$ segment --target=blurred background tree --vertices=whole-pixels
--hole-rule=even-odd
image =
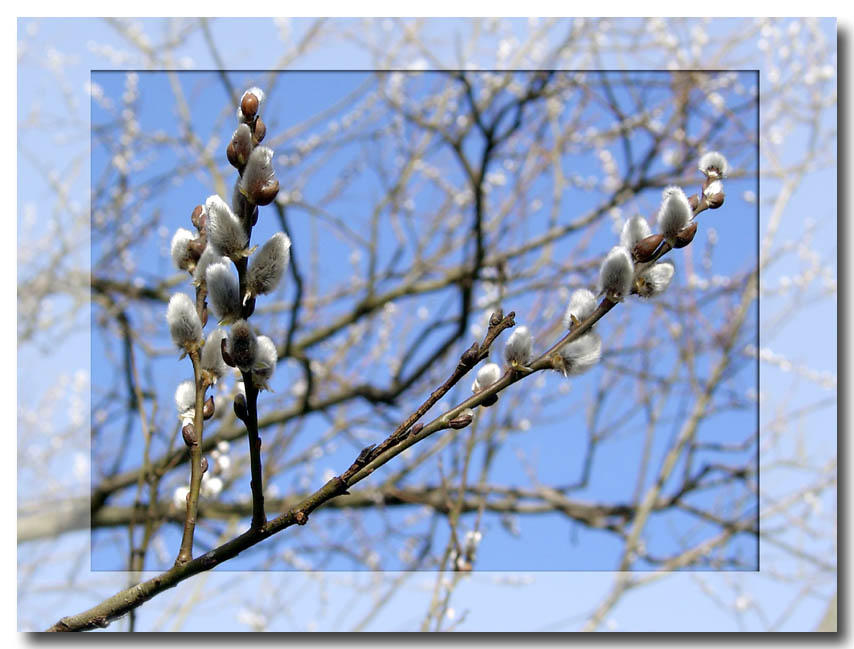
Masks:
[[[835,308],[835,248],[823,244],[827,223],[798,219],[811,181],[835,163],[835,53],[826,22],[664,21],[580,21],[218,21],[192,20],[87,22],[89,55],[136,72],[94,72],[86,88],[91,99],[91,147],[56,161],[37,155],[46,140],[69,149],[88,124],[79,89],[56,84],[64,104],[20,106],[21,162],[56,198],[22,201],[19,266],[19,429],[42,429],[52,437],[19,436],[19,591],[27,628],[40,628],[95,602],[136,577],[122,572],[140,555],[146,571],[168,568],[180,539],[183,510],[174,500],[189,475],[171,395],[188,370],[176,360],[165,326],[165,303],[187,280],[170,265],[171,234],[211,192],[228,198],[236,174],[224,158],[238,96],[250,84],[267,90],[264,115],[281,189],[276,205],[261,209],[258,243],[282,229],[293,239],[291,271],[275,297],[262,303],[253,321],[280,346],[280,367],[260,405],[268,511],[277,513],[346,468],[364,446],[381,441],[452,372],[461,353],[483,334],[494,309],[514,310],[542,351],[561,335],[563,312],[572,289],[594,286],[598,266],[628,216],[655,214],[663,187],[676,183],[695,194],[702,179],[696,167],[701,152],[720,149],[731,161],[724,208],[702,214],[695,242],[670,257],[678,268],[671,290],[655,301],[628,300],[597,325],[605,341],[602,364],[584,376],[537,375],[511,388],[469,428],[430,437],[312,516],[309,525],[283,532],[219,568],[257,571],[237,587],[204,587],[229,575],[202,575],[148,603],[114,629],[300,629],[663,628],[631,594],[670,581],[708,602],[732,628],[786,628],[792,618],[817,623],[835,590],[835,438],[803,434],[835,408],[835,376],[775,346],[802,311]],[[251,512],[245,433],[230,411],[234,380],[218,385],[217,420],[204,434],[214,485],[202,501],[196,555],[244,530]],[[532,619],[496,620],[494,611],[523,592],[549,592],[560,570],[604,572],[563,578],[592,581],[584,597]],[[28,365],[43,352],[58,367],[57,340],[71,348],[91,316],[91,373],[60,373],[51,387],[29,378]],[[322,46],[341,43],[377,72],[189,72],[192,67],[329,68]],[[773,61],[763,69],[771,84],[759,102],[760,75],[750,71],[692,72],[684,70],[735,68],[785,46],[799,69],[787,80]],[[43,61],[34,47],[58,22],[20,22],[19,66]],[[232,43],[238,31],[271,43],[264,57],[252,57]],[[49,50],[46,71],[61,81],[75,54]],[[794,585],[767,606],[751,579]],[[430,410],[427,421],[469,395],[467,382]],[[757,363],[778,373],[772,395],[757,387]],[[85,585],[93,594],[56,604],[57,593]],[[162,468],[143,490],[140,475],[145,461]],[[83,173],[91,155],[91,223]],[[651,71],[619,72],[627,57]],[[497,608],[481,609],[484,588]],[[261,604],[253,596],[260,587],[271,594]],[[501,339],[491,359],[503,363]],[[55,590],[58,569],[69,581]],[[796,213],[788,230],[781,216]]]

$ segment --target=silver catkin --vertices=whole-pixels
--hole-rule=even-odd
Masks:
[[[289,262],[291,241],[284,233],[278,232],[259,250],[251,257],[247,275],[247,297],[252,297],[273,292],[280,282]]]

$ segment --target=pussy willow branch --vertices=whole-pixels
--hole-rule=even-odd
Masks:
[[[313,511],[334,498],[348,493],[348,488],[364,479],[408,448],[437,432],[451,428],[451,424],[465,409],[478,407],[511,385],[537,372],[554,367],[553,358],[563,346],[581,337],[617,304],[605,298],[588,318],[574,326],[569,332],[526,367],[514,366],[509,368],[499,380],[421,427],[411,427],[419,412],[426,413],[425,404],[437,402],[436,393],[444,394],[476,364],[472,359],[487,358],[490,346],[500,332],[512,325],[513,313],[504,318],[497,313],[490,319],[490,327],[482,344],[468,349],[461,357],[458,366],[447,381],[376,449],[367,446],[344,474],[332,478],[319,489],[290,509],[259,527],[254,526],[239,536],[188,562],[176,565],[171,569],[153,578],[122,591],[80,614],[63,618],[50,627],[48,631],[80,631],[102,628],[162,592],[197,574],[211,569],[275,534],[294,525],[305,525]],[[694,218],[710,206],[699,196],[691,196]],[[670,248],[662,245],[654,258],[659,260]],[[637,264],[635,277],[648,268],[648,264]]]
[[[258,430],[257,405],[259,390],[254,384],[251,371],[241,372],[245,388],[246,408],[246,418],[244,422],[246,428],[250,458],[250,487],[252,495],[253,511],[251,524],[253,528],[263,527],[266,521],[266,516],[264,508],[263,483],[263,476],[261,456],[261,441]],[[235,262],[239,280],[239,295],[243,296],[246,292],[246,277],[248,265],[248,259],[244,257]],[[248,212],[238,215],[246,227],[247,235],[247,247],[251,242],[253,205],[246,203]],[[254,299],[243,306],[243,317],[248,320],[254,309]]]
[[[204,420],[203,410],[205,393],[207,385],[202,376],[200,354],[199,350],[195,350],[189,353],[192,362],[194,374],[194,383],[196,390],[194,421],[195,438],[190,449],[190,461],[191,471],[190,490],[187,496],[187,513],[179,552],[175,564],[182,564],[192,559],[193,538],[197,516],[200,490],[203,472],[201,464],[202,450],[201,446]]]

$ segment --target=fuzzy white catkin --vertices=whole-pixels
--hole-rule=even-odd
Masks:
[[[723,192],[723,184],[720,180],[716,180],[709,183],[705,188],[703,192],[705,196],[713,196]]]
[[[249,325],[245,320],[239,320],[232,326],[228,340],[228,350],[236,366],[243,372],[249,372],[254,364],[256,358],[257,348],[257,340],[256,336]]]
[[[207,371],[213,376],[215,380],[219,379],[226,375],[228,368],[222,357],[221,344],[222,339],[227,335],[225,330],[219,328],[212,331],[208,336],[202,349],[201,360],[202,369]],[[217,403],[217,411],[219,410]]]
[[[728,171],[728,163],[724,155],[716,151],[711,151],[702,155],[699,162],[699,170],[707,176],[725,177]]]
[[[615,246],[604,259],[600,268],[599,285],[601,291],[613,302],[620,302],[629,294],[632,285],[634,268],[630,253],[621,246]]]
[[[565,371],[567,375],[575,375],[580,374],[590,369],[598,362],[601,357],[602,340],[600,335],[595,332],[588,332],[576,340],[565,345],[561,348],[560,353],[564,361]]]
[[[206,199],[206,207],[208,215],[207,229],[209,242],[220,255],[236,259],[240,257],[248,245],[248,235],[243,225],[225,201],[215,194]]]
[[[687,226],[693,214],[688,198],[679,187],[672,186],[664,189],[662,203],[658,215],[658,224],[662,235],[672,245],[677,234]]]
[[[173,494],[173,503],[176,508],[181,508],[186,506],[186,500],[190,490],[188,486],[178,486],[175,490]]]
[[[668,287],[671,282],[675,272],[675,267],[671,261],[664,261],[654,265],[639,276],[637,283],[637,291],[639,296],[647,298],[654,297],[661,294]]]
[[[581,288],[574,291],[571,298],[563,319],[563,324],[566,329],[570,329],[573,315],[579,321],[584,321],[594,312],[597,306],[595,295],[588,289]]]
[[[634,249],[635,245],[640,241],[650,236],[651,234],[650,226],[645,218],[639,215],[635,216],[627,220],[623,226],[620,238],[620,245],[626,248],[630,251]]]
[[[255,385],[260,389],[264,389],[269,390],[268,382],[273,376],[278,358],[276,346],[270,338],[262,335],[257,337],[257,348],[255,360],[252,369],[252,375]]]
[[[197,263],[193,273],[193,283],[197,286],[204,284],[206,280],[206,274],[208,266],[221,261],[228,261],[228,258],[221,255],[208,242]]]
[[[171,256],[174,264],[180,270],[188,270],[191,262],[188,251],[188,245],[194,238],[193,233],[184,228],[179,228],[175,233],[171,242]]]
[[[237,276],[231,271],[230,264],[219,262],[209,266],[206,273],[208,296],[212,310],[219,319],[220,324],[229,324],[241,318],[241,305],[239,291],[239,282]]]
[[[195,406],[196,391],[193,381],[188,380],[180,383],[177,388],[175,394],[175,401],[179,416],[180,417],[190,410],[194,410]]]
[[[203,480],[201,486],[201,494],[205,497],[213,498],[219,495],[223,488],[223,481],[218,477],[213,477],[205,478],[210,474],[206,473],[203,476]]]
[[[530,361],[532,357],[533,347],[533,341],[532,336],[529,330],[526,326],[521,326],[515,329],[507,341],[505,348],[505,357],[508,362],[512,364],[527,365]]]
[[[172,339],[177,346],[189,351],[199,345],[202,338],[202,325],[193,302],[185,293],[178,293],[172,296],[168,305],[166,317]]]
[[[240,192],[245,196],[252,197],[254,193],[273,181],[275,176],[275,172],[272,163],[272,159],[274,154],[272,150],[266,147],[259,146],[252,151],[246,164],[240,183]]]
[[[243,299],[273,292],[280,282],[289,262],[291,241],[284,233],[279,232],[273,235],[258,252],[254,254],[251,258],[247,274],[247,294]]]
[[[476,394],[499,380],[501,373],[500,367],[494,363],[488,363],[482,367],[478,372],[475,380],[472,386],[472,392]]]

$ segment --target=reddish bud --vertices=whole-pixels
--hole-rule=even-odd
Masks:
[[[206,457],[202,456],[200,464],[201,471],[203,474],[207,471],[209,464],[208,466],[208,461]]]
[[[198,438],[195,432],[195,429],[192,423],[189,423],[182,427],[182,436],[185,443],[188,447],[192,447],[198,445]]]
[[[245,93],[241,102],[241,110],[246,118],[250,119],[255,116],[259,106],[259,99],[253,94],[248,92]]]
[[[223,360],[229,367],[235,367],[234,362],[230,354],[227,349],[227,338],[224,337],[221,341],[221,352]]]
[[[197,238],[190,241],[187,245],[187,250],[191,257],[196,261],[200,258],[207,244],[205,237],[200,237]]]
[[[266,134],[266,127],[261,118],[259,116],[255,122],[253,137],[255,143],[257,144],[263,141]]]
[[[473,418],[471,414],[466,413],[459,416],[449,421],[449,426],[453,429],[461,429],[466,427],[471,424]]]
[[[230,164],[239,170],[242,166],[239,161],[234,141],[230,141],[228,145],[226,150],[227,158]]]
[[[691,224],[682,230],[676,235],[673,247],[676,248],[683,248],[691,243],[697,231],[697,222],[693,221]]]
[[[636,261],[643,263],[652,259],[656,251],[664,238],[662,234],[654,234],[643,239],[636,244],[632,252]]]
[[[194,209],[191,216],[191,222],[197,229],[201,230],[203,226],[203,221],[204,211],[202,205],[197,205]]]
[[[203,409],[203,415],[205,420],[212,418],[215,413],[215,406],[213,396],[210,396],[205,403]]]
[[[725,196],[723,192],[715,194],[706,197],[706,202],[710,209],[717,209],[723,205]]]
[[[255,204],[264,206],[268,205],[274,201],[279,191],[279,185],[278,180],[273,180],[273,181],[257,189],[253,194],[252,199]]]
[[[235,398],[233,407],[235,414],[239,419],[244,420],[248,417],[246,402],[244,395],[238,394]]]

